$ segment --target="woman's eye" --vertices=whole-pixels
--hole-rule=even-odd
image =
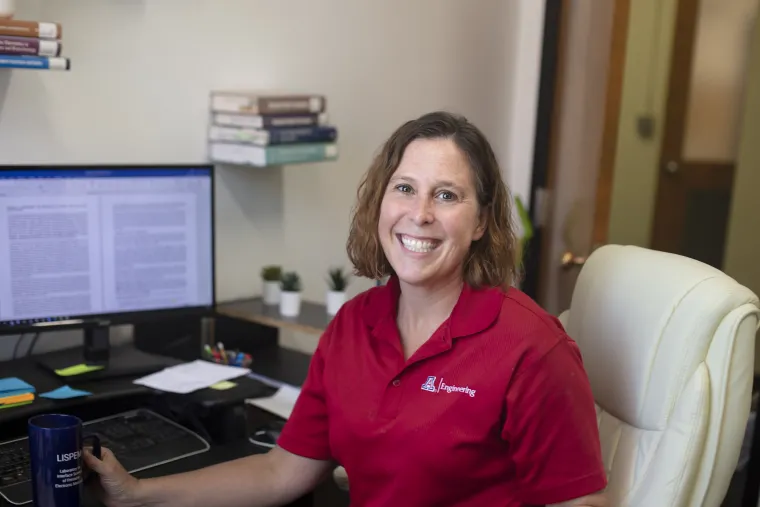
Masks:
[[[403,193],[408,193],[412,191],[411,186],[407,184],[400,184],[396,186],[396,189],[402,192]]]
[[[445,201],[447,201],[454,200],[456,197],[452,192],[448,191],[443,191],[439,193],[439,197]]]

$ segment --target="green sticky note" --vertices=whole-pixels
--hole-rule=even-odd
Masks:
[[[17,403],[0,405],[0,410],[15,407],[31,404],[32,403],[31,399],[30,401],[26,401]]]
[[[103,369],[105,367],[98,365],[94,365],[80,364],[64,368],[55,370],[55,373],[59,376],[65,377],[79,375],[86,373]]]
[[[217,383],[210,386],[208,386],[212,389],[219,390],[226,390],[231,388],[236,387],[237,384],[233,382],[229,381],[222,381]]]

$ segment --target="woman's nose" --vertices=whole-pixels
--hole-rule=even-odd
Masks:
[[[416,200],[415,207],[413,210],[413,219],[416,225],[422,225],[430,223],[434,220],[433,205],[430,199],[422,197]]]

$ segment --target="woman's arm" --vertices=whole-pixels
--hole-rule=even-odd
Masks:
[[[271,507],[289,503],[310,491],[326,476],[332,467],[331,462],[311,459],[292,454],[278,446],[266,454],[254,455],[191,472],[150,479],[138,479],[128,473],[108,449],[102,448],[102,459],[95,458],[89,450],[85,451],[85,461],[89,469],[97,473],[99,486],[96,491],[102,503],[110,507]]]
[[[286,504],[309,492],[326,477],[332,467],[330,462],[310,459],[293,454],[279,447],[276,447],[266,454],[251,456],[188,473],[141,481],[138,492],[141,505],[161,507],[225,507],[276,506]]]
[[[602,456],[593,395],[577,346],[566,337],[561,337],[548,352],[530,357],[515,371],[506,397],[505,420],[502,431],[503,439],[509,443],[510,457],[516,472],[514,482],[522,502],[529,505],[559,505],[563,507],[596,507],[599,499],[594,497],[607,488],[607,478]]]

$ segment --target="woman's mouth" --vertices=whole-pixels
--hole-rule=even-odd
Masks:
[[[402,234],[397,234],[398,239],[404,248],[409,251],[415,253],[428,253],[436,249],[441,244],[440,240],[429,238],[420,238]]]

